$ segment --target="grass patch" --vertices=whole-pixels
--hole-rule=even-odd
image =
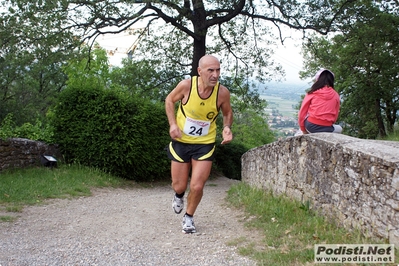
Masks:
[[[12,222],[16,220],[18,218],[11,216],[0,216],[0,222]]]
[[[392,141],[399,141],[399,128],[396,128],[394,131],[394,132],[387,134],[389,135],[384,138],[383,139],[383,140]]]
[[[397,125],[396,125],[393,130],[393,132],[387,132],[387,136],[383,137],[377,137],[378,140],[393,141],[399,141],[399,126]]]
[[[17,212],[21,211],[22,206],[42,203],[44,200],[54,198],[62,198],[82,196],[87,196],[91,195],[90,189],[94,187],[118,187],[126,185],[128,181],[110,175],[98,170],[78,165],[62,165],[57,168],[52,169],[40,167],[40,168],[19,169],[0,173],[0,205],[6,206],[7,211]]]
[[[23,206],[19,205],[9,205],[7,206],[6,207],[6,211],[9,212],[14,212],[19,213],[17,212],[22,212],[23,208]]]
[[[291,200],[283,196],[275,196],[270,193],[260,189],[250,187],[248,184],[240,183],[232,186],[228,192],[227,200],[233,206],[239,208],[244,208],[246,213],[254,218],[245,222],[246,226],[253,228],[261,232],[264,236],[263,243],[257,246],[252,243],[238,249],[242,255],[253,257],[260,265],[288,266],[287,265],[314,265],[314,244],[387,244],[380,240],[363,237],[362,232],[354,230],[350,232],[314,212],[310,207],[310,203],[302,203]],[[398,256],[398,250],[396,250],[396,259]]]

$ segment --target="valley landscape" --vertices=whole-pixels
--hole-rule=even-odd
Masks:
[[[297,121],[297,115],[302,98],[309,86],[305,83],[297,83],[293,84],[285,83],[270,83],[265,85],[265,87],[258,90],[261,98],[267,100],[267,107],[265,111],[267,115],[269,127],[276,132],[278,136],[293,136],[299,128]]]

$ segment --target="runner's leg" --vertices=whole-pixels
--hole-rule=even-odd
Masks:
[[[172,186],[173,190],[178,194],[180,194],[186,191],[187,187],[190,168],[191,164],[189,163],[182,163],[174,161],[171,161],[171,166]]]
[[[187,207],[186,212],[191,215],[194,215],[196,209],[200,202],[202,198],[203,193],[203,189],[207,180],[208,180],[211,170],[212,165],[212,161],[202,161],[192,160],[192,170],[190,184],[190,189],[187,200]]]

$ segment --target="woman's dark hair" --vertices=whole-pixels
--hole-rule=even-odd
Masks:
[[[313,84],[311,88],[308,92],[308,94],[310,94],[326,86],[328,86],[334,88],[334,75],[328,70],[324,70],[319,76],[315,83]]]

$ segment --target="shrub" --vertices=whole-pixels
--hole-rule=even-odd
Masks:
[[[164,150],[169,141],[168,124],[163,105],[153,103],[143,98],[135,98],[120,90],[116,89],[109,90],[96,88],[86,88],[70,86],[60,94],[59,101],[54,110],[53,124],[54,128],[54,138],[59,145],[67,162],[77,162],[87,166],[99,168],[121,177],[141,181],[147,181],[163,179],[169,174],[169,161]]]
[[[241,180],[241,158],[244,153],[248,150],[243,144],[233,142],[225,145],[218,144],[215,151],[215,160],[214,164],[218,170],[222,172],[225,176],[231,179]]]
[[[53,143],[53,130],[48,123],[44,123],[37,118],[35,124],[32,124],[28,122],[25,123],[20,126],[16,126],[13,114],[9,113],[0,124],[0,139],[15,138],[24,138],[39,141],[43,141],[49,143]]]
[[[0,139],[4,139],[16,137],[15,130],[16,126],[14,121],[13,119],[13,115],[10,113],[9,112],[0,125]]]

